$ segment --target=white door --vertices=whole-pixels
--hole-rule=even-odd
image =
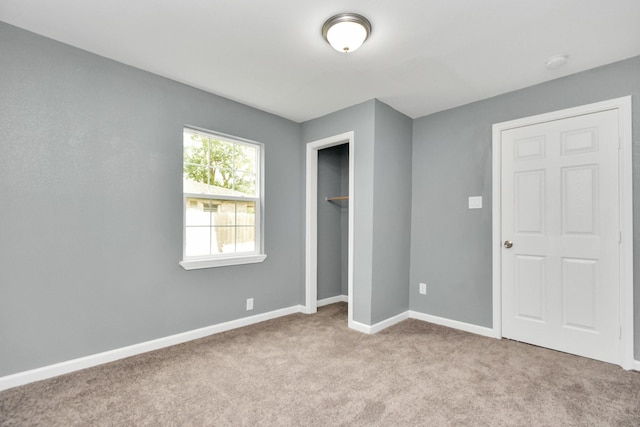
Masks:
[[[612,363],[620,363],[619,232],[618,152],[619,148],[618,110],[609,110],[502,131],[501,144],[502,160],[502,252],[502,333],[504,337]]]

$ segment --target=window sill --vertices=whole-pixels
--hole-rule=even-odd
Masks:
[[[266,254],[252,254],[250,255],[242,255],[225,258],[208,259],[185,260],[178,262],[185,270],[189,270],[209,268],[247,264],[263,262],[267,256]]]

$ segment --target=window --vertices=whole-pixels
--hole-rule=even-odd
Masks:
[[[200,130],[185,128],[183,134],[183,185],[184,205],[183,260],[180,264],[186,269],[204,268],[238,264],[261,262],[267,257],[262,252],[262,233],[261,222],[262,200],[261,184],[262,144]]]

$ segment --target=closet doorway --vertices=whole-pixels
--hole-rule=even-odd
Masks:
[[[347,252],[346,263],[347,298],[348,306],[348,321],[350,328],[353,322],[353,263],[354,247],[353,249],[355,199],[354,186],[354,157],[354,132],[352,131],[308,143],[306,150],[306,239],[305,262],[305,303],[304,312],[308,314],[316,313],[318,304],[318,203],[333,204],[325,206],[340,210],[348,205],[347,221],[346,228],[348,229],[346,247]],[[319,194],[319,157],[325,155],[319,151],[342,145],[346,146],[345,150],[348,154],[348,191],[344,194]],[[343,196],[349,196],[347,201]],[[341,252],[341,247],[336,249]]]

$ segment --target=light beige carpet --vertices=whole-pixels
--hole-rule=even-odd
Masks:
[[[486,426],[640,426],[640,373],[624,371],[619,367],[511,341],[486,338],[414,320],[407,320],[371,337],[346,328],[346,304],[337,304],[321,308],[316,315],[293,315],[44,381],[0,392],[0,426],[209,426],[256,426],[349,426],[353,425],[416,426],[478,425]]]

